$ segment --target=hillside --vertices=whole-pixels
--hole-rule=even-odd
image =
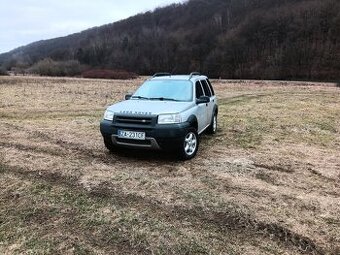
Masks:
[[[82,64],[98,68],[124,69],[142,74],[148,74],[158,71],[173,71],[177,73],[187,73],[193,70],[201,71],[213,77],[273,79],[305,79],[336,80],[340,79],[340,2],[336,0],[231,0],[191,0],[183,4],[175,4],[149,12],[137,15],[122,21],[94,28],[75,34],[60,38],[37,42],[14,50],[8,53],[0,55],[0,64],[8,69],[14,66],[28,67],[44,58],[51,58],[58,61],[77,60]]]

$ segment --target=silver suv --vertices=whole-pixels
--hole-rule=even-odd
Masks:
[[[216,95],[208,78],[198,73],[192,73],[189,75],[172,75],[168,73],[157,73],[141,85],[134,94],[125,95],[126,100],[115,104],[108,107],[100,124],[100,128],[104,141],[105,146],[111,151],[115,151],[119,147],[123,147],[162,150],[171,150],[177,152],[182,159],[191,159],[196,155],[199,144],[199,135],[205,131],[212,134],[216,133],[218,108]]]

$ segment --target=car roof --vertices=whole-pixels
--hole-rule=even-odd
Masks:
[[[198,80],[207,79],[207,76],[201,75],[166,75],[162,76],[159,76],[150,78],[149,80],[179,80],[194,81]]]

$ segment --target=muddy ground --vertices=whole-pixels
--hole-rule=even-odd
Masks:
[[[219,99],[219,130],[215,136],[203,135],[197,158],[183,163],[167,153],[126,151],[115,154],[109,153],[104,147],[99,130],[99,122],[106,107],[122,99],[125,94],[136,89],[143,79],[128,81],[113,81],[57,78],[0,77],[0,254],[340,254],[340,90],[335,84],[298,82],[214,80],[213,84]]]

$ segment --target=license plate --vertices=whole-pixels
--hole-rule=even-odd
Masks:
[[[145,140],[145,132],[141,132],[131,131],[118,130],[118,137],[121,138],[126,139],[141,140]]]

